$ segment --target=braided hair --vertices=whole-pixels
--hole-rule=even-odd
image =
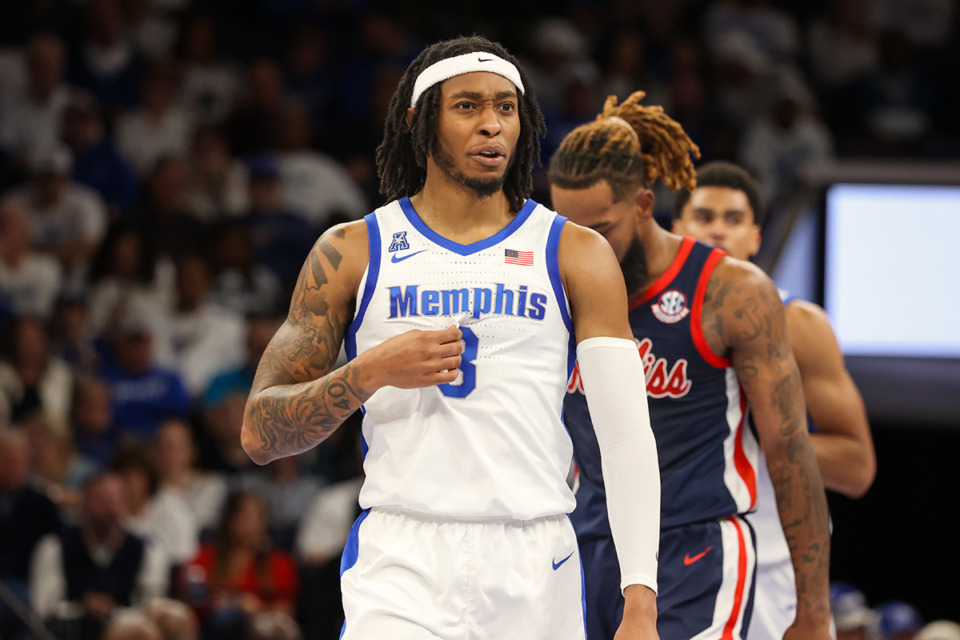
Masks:
[[[620,104],[616,96],[608,96],[602,111],[594,121],[578,127],[565,137],[552,159],[549,174],[550,184],[567,189],[584,189],[606,179],[616,201],[622,201],[642,186],[650,186],[658,178],[672,191],[682,186],[690,190],[696,187],[696,172],[691,157],[700,158],[699,148],[689,138],[679,123],[667,116],[661,106],[644,106],[640,104],[645,96],[644,91],[637,91]]]
[[[423,70],[441,60],[463,54],[482,51],[496,55],[516,65],[526,91],[518,95],[521,128],[514,158],[507,170],[502,189],[513,211],[519,211],[533,189],[532,169],[540,164],[540,137],[546,132],[543,115],[537,103],[527,77],[515,57],[508,53],[503,46],[479,36],[463,36],[430,45],[408,66],[392,98],[385,123],[384,137],[376,152],[380,191],[389,201],[413,195],[422,189],[426,178],[427,157],[433,151],[436,141],[442,82],[435,84],[420,95],[409,125],[406,116],[416,79]]]

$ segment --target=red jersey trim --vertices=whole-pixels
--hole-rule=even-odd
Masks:
[[[743,442],[746,436],[747,402],[742,386],[738,384],[740,415],[740,421],[735,436],[733,457],[736,471],[746,486],[750,497],[750,503],[748,511],[755,507],[757,498],[757,472],[746,455]]]
[[[732,364],[729,358],[719,356],[712,352],[704,336],[702,321],[702,307],[708,283],[713,271],[720,259],[727,254],[719,249],[713,249],[707,259],[699,277],[691,309],[690,329],[693,341],[698,351],[705,361],[714,366],[722,369],[729,368]]]
[[[663,291],[673,280],[678,275],[690,253],[695,243],[695,239],[691,237],[684,237],[682,241],[679,249],[673,261],[666,271],[652,284],[646,289],[642,291],[629,301],[629,309],[632,310],[638,306],[648,301]]]
[[[727,518],[734,526],[737,533],[738,550],[737,573],[737,581],[731,614],[723,629],[722,640],[734,640],[734,630],[743,613],[742,608],[744,604],[744,594],[746,581],[747,567],[746,545],[744,533],[740,522],[734,517]]]

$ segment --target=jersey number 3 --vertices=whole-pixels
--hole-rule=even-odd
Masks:
[[[450,383],[438,385],[439,390],[446,396],[453,398],[465,398],[476,388],[476,367],[474,363],[477,356],[478,344],[478,338],[470,328],[461,327],[462,339],[465,345],[461,364],[459,368],[462,373],[462,377],[459,383]]]

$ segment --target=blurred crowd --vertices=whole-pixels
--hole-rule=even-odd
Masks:
[[[884,602],[872,608],[868,604],[864,594],[853,585],[841,582],[831,584],[830,595],[831,607],[836,628],[836,640],[960,640],[960,623],[948,620],[937,620],[925,624],[922,616],[916,607],[904,601],[896,600]]]
[[[957,12],[951,0],[819,0],[802,5],[772,0],[648,0],[533,2],[490,16],[456,3],[424,2],[401,8],[364,0],[24,0],[0,3],[0,536],[0,582],[62,638],[334,638],[340,630],[338,557],[358,510],[356,499],[362,477],[357,419],[311,453],[255,468],[238,444],[241,416],[258,358],[281,322],[303,259],[320,233],[332,224],[358,218],[380,204],[374,156],[390,97],[403,70],[425,43],[473,31],[499,40],[522,59],[547,119],[544,163],[565,134],[600,110],[605,96],[643,90],[686,128],[706,159],[742,163],[760,180],[770,210],[789,197],[803,166],[836,158],[957,158],[960,102]],[[0,597],[0,638],[18,640],[27,632]],[[880,608],[865,637],[902,640],[914,636],[885,633]],[[534,198],[549,203],[541,170]],[[954,635],[920,635],[920,640],[954,640]],[[671,198],[659,197],[666,217]]]

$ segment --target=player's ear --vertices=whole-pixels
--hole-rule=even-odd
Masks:
[[[413,107],[408,107],[406,111],[405,121],[408,126],[411,124],[415,111]]]
[[[637,191],[635,198],[635,203],[638,213],[641,217],[649,217],[653,215],[655,203],[655,197],[652,190],[644,186],[640,186]]]

